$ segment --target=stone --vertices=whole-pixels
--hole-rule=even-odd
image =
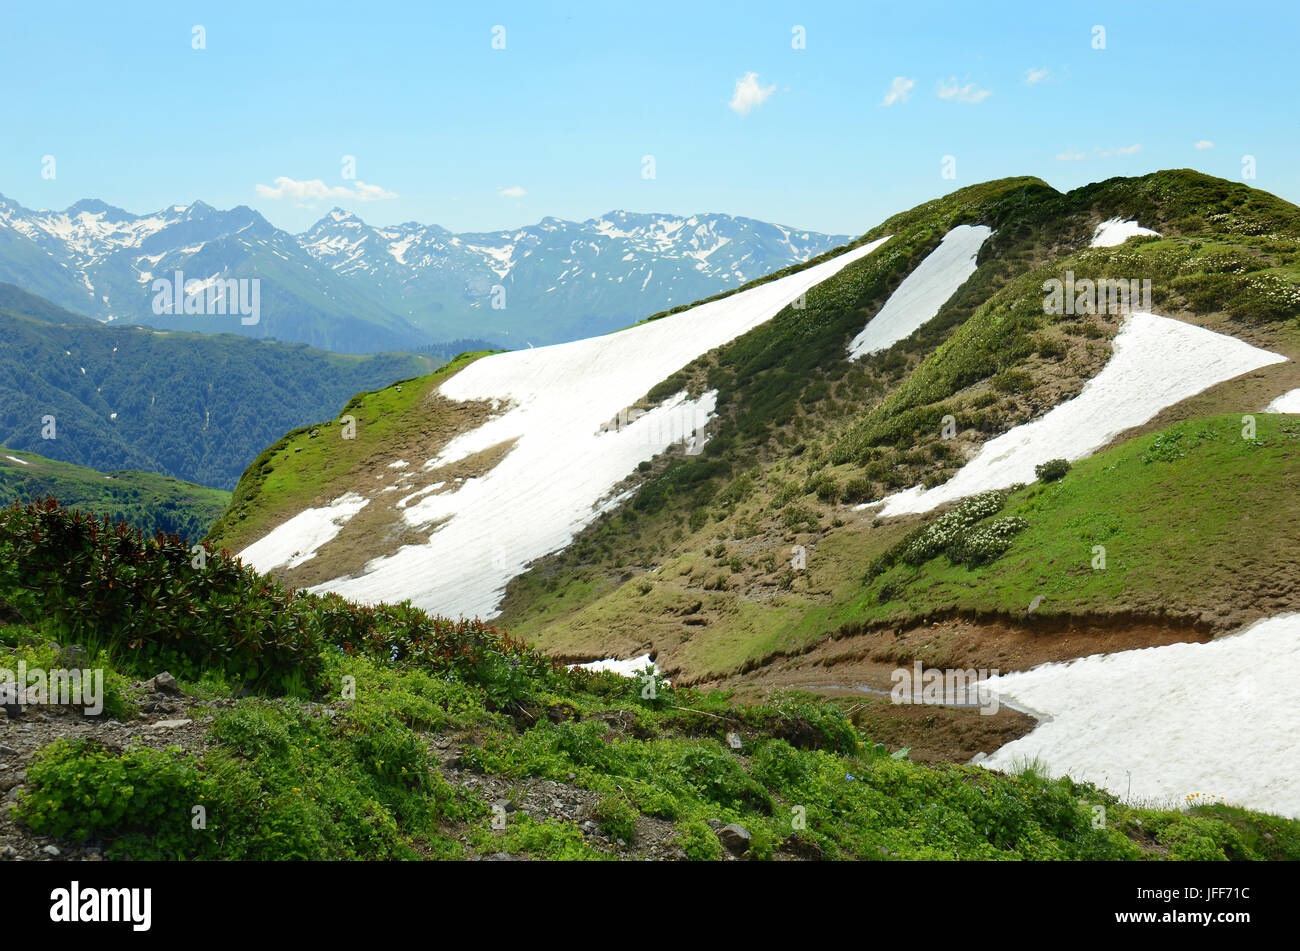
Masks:
[[[751,840],[751,835],[744,827],[736,823],[732,823],[725,826],[716,833],[720,841],[728,851],[735,855],[743,855],[749,851]]]
[[[192,723],[192,719],[186,718],[184,719],[161,720],[147,726],[148,729],[155,730],[171,729],[186,726]]]
[[[84,646],[77,644],[64,646],[59,653],[57,666],[66,669],[88,669],[90,664],[90,654]]]
[[[182,693],[174,677],[169,672],[163,671],[150,680],[148,684],[150,689],[167,694],[178,695]]]
[[[42,851],[51,856],[56,857],[61,854],[60,850],[54,845],[46,845]]]

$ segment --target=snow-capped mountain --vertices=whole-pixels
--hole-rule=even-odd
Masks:
[[[510,347],[561,341],[619,328],[659,310],[707,296],[831,249],[847,239],[722,215],[677,216],[615,212],[580,223],[551,218],[515,231],[454,234],[441,227],[412,222],[377,228],[337,208],[297,236],[277,228],[246,205],[223,212],[200,201],[139,216],[94,199],[83,200],[62,211],[30,210],[0,195],[0,277],[96,319],[207,332],[237,332],[356,352],[418,347],[449,338],[475,337]],[[187,282],[259,278],[262,319],[250,326],[221,314],[170,316],[154,313],[154,280],[172,279],[179,270]]]
[[[453,234],[445,229],[410,222],[390,227],[371,227],[351,213],[335,208],[298,239],[312,257],[336,272],[375,289],[384,304],[439,338],[467,332],[512,344],[558,342],[615,329],[661,309],[687,303],[817,255],[848,240],[847,236],[828,236],[748,219],[714,214],[686,217],[617,211],[579,223],[548,217],[534,225],[511,231]]]

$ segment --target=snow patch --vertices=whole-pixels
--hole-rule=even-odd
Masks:
[[[6,455],[5,458],[13,462],[26,466],[30,465],[29,462],[18,458],[11,455]]]
[[[933,318],[941,307],[976,270],[975,260],[981,246],[993,232],[988,226],[961,225],[951,230],[940,243],[903,281],[880,310],[850,344],[850,360],[884,350],[908,336]]]
[[[1271,402],[1263,411],[1267,413],[1287,413],[1300,414],[1300,387],[1286,393]]]
[[[1300,819],[1300,783],[1295,783],[1295,684],[1300,677],[1300,612],[1261,620],[1240,632],[1205,643],[1183,643],[1088,657],[991,678],[985,683],[997,696],[1047,716],[1033,731],[978,762],[985,768],[1007,770],[1036,757],[1051,770],[1134,799],[1181,799],[1193,793],[1208,794],[1253,809]]]
[[[319,548],[335,538],[350,519],[369,504],[369,500],[355,493],[346,493],[325,507],[304,510],[282,524],[268,534],[239,553],[239,558],[261,573],[280,567],[291,569],[314,558]]]
[[[1136,220],[1124,220],[1118,217],[1106,221],[1097,226],[1089,247],[1113,247],[1121,244],[1131,237],[1142,235],[1160,236],[1160,233],[1140,226]]]
[[[1145,423],[1162,410],[1215,384],[1287,358],[1252,346],[1240,340],[1180,321],[1147,313],[1129,314],[1113,343],[1114,353],[1102,371],[1085,385],[1079,396],[1060,404],[1039,419],[1021,425],[985,443],[973,459],[945,484],[926,490],[920,485],[884,498],[881,516],[926,512],[942,504],[984,491],[1035,480],[1035,465],[1056,458],[1075,460],[1085,457],[1125,430]]]
[[[648,653],[637,657],[622,660],[610,658],[579,664],[569,665],[569,669],[583,669],[593,672],[611,671],[625,677],[637,677],[648,667],[652,668],[655,675],[660,672]]]

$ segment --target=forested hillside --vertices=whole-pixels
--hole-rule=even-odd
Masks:
[[[346,356],[318,351],[305,345],[261,342],[229,335],[215,336],[103,325],[62,309],[12,285],[0,285],[0,444],[99,470],[137,469],[226,489],[232,489],[246,465],[287,430],[335,415],[354,393],[435,369],[442,361],[413,353]]]

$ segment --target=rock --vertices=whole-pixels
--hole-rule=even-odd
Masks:
[[[743,744],[741,738],[737,732],[730,732],[726,734],[726,740],[731,749],[741,749]]]
[[[164,671],[152,678],[148,683],[149,688],[155,691],[173,695],[180,695],[181,691],[174,677],[168,672]]]
[[[61,854],[60,850],[54,845],[46,845],[42,851],[51,856],[56,857]]]
[[[515,859],[513,855],[503,852],[497,852],[484,857],[483,861],[514,861]]]
[[[18,795],[22,787],[20,786],[15,786],[10,789],[6,795],[6,799],[10,802],[16,802],[18,798]]]
[[[154,730],[171,729],[186,726],[192,723],[192,719],[186,718],[184,719],[163,720],[147,725],[147,729]]]
[[[724,825],[719,819],[710,819],[706,822],[712,830],[716,832],[722,829]]]
[[[0,848],[0,858],[10,860],[17,858],[19,854],[16,848],[9,844],[6,844]]]
[[[0,704],[10,719],[17,719],[22,715],[23,707],[20,702],[19,689],[15,681],[7,681],[0,684]]]
[[[66,669],[87,669],[91,663],[89,653],[84,646],[77,644],[65,646],[60,650],[57,663],[59,667]]]
[[[751,839],[751,835],[744,827],[736,823],[732,823],[725,826],[716,833],[719,839],[729,852],[735,855],[743,855],[749,851]]]
[[[26,778],[25,772],[21,771],[7,772],[0,774],[0,792],[7,792],[13,788],[23,783]]]
[[[14,749],[5,745],[0,745],[0,755],[11,756],[16,756],[20,754]]]

